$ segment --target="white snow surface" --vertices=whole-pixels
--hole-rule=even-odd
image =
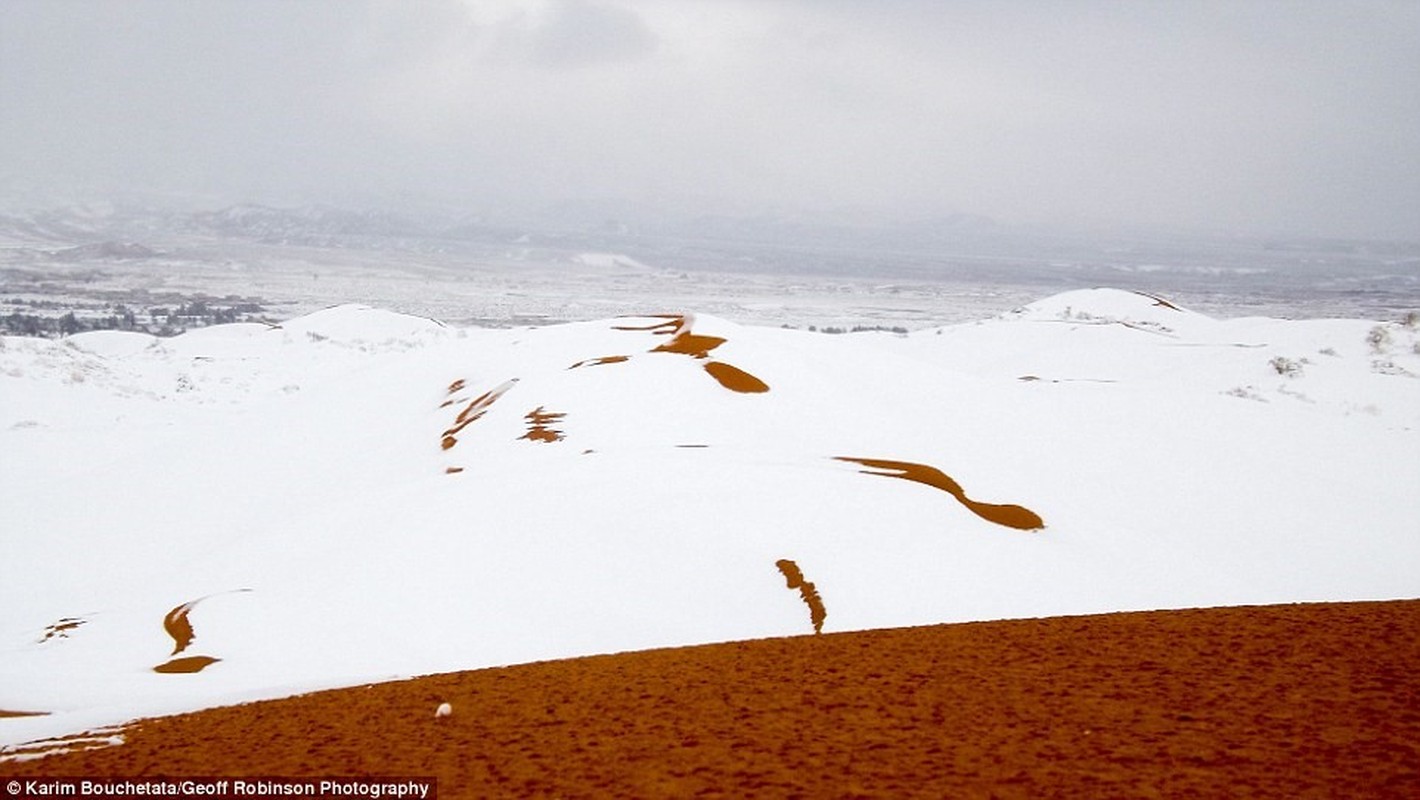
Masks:
[[[0,744],[12,744],[167,713],[404,676],[646,648],[809,633],[808,611],[774,566],[794,559],[827,606],[826,632],[988,619],[1240,604],[1420,597],[1420,330],[1357,320],[1212,319],[1136,293],[1099,289],[1057,295],[990,320],[917,332],[832,335],[739,325],[687,314],[681,330],[725,340],[700,356],[664,351],[677,320],[652,316],[509,330],[464,329],[362,306],[340,306],[277,325],[224,325],[166,339],[117,332],[0,342],[0,710],[48,713],[0,719]],[[944,490],[880,476],[835,456],[911,461],[942,469],[973,501],[1026,506],[1045,520],[1043,530],[1017,530],[978,517]],[[190,602],[191,644],[178,655],[220,658],[198,673],[158,674],[175,649],[164,615]],[[704,368],[713,360],[758,377],[769,391],[731,391]],[[542,415],[561,440],[526,439],[535,410]]]

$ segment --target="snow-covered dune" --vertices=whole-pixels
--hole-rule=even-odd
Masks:
[[[775,564],[791,559],[822,598],[824,631],[1133,609],[1420,596],[1420,330],[1366,321],[1214,320],[1146,295],[1096,289],[1055,296],[991,320],[915,333],[830,335],[744,326],[684,312],[519,330],[461,329],[359,306],[342,306],[275,326],[229,325],[162,340],[131,334],[81,334],[62,341],[3,338],[0,363],[0,711],[42,714],[0,718],[0,744],[149,715],[395,676],[632,649],[809,632],[809,611]]]

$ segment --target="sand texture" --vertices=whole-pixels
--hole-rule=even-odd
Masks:
[[[124,732],[124,745],[0,765],[0,776],[221,775],[225,776],[424,775],[437,777],[441,797],[1138,797],[1420,798],[1420,600],[1194,610],[982,623],[788,638],[604,656],[436,676],[218,709],[141,723]],[[453,713],[436,719],[435,710],[447,701]]]

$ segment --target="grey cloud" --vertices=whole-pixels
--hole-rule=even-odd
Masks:
[[[699,0],[497,0],[230,2],[9,0],[0,9],[0,181],[201,192],[240,199],[349,201],[420,195],[473,206],[548,205],[591,196],[732,214],[865,207],[882,216],[924,217],[957,210],[1028,222],[1417,237],[1420,229],[1420,5],[1401,2],[1000,3]]]
[[[555,5],[551,18],[531,31],[532,53],[538,63],[563,68],[575,68],[610,62],[633,60],[652,52],[656,46],[656,39],[639,16],[630,9],[596,5],[578,0],[568,0]]]

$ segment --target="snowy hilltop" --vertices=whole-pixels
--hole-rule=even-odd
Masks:
[[[989,320],[904,334],[873,332],[838,336],[740,325],[683,311],[534,328],[465,329],[361,306],[341,306],[278,324],[224,324],[165,339],[129,332],[91,332],[59,340],[0,338],[0,743],[16,743],[151,715],[408,675],[673,645],[969,620],[1160,608],[1420,597],[1420,331],[1413,325],[1355,320],[1211,319],[1150,295],[1103,289],[1060,294]]]

